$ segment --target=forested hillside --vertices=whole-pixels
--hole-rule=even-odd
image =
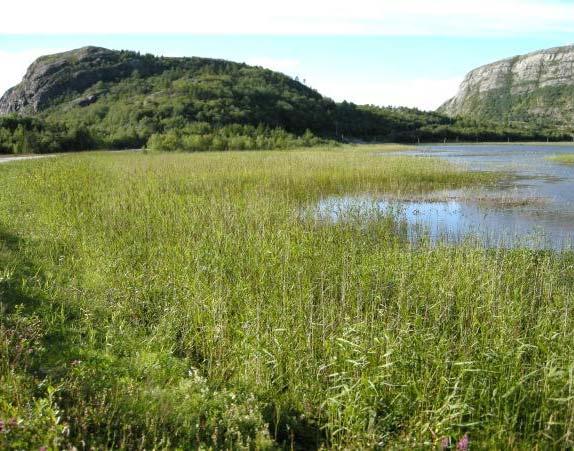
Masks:
[[[405,108],[385,108],[355,105],[347,102],[337,103],[288,76],[262,68],[221,60],[201,58],[167,58],[127,51],[116,51],[95,47],[86,47],[59,54],[41,57],[31,65],[21,83],[7,92],[0,101],[0,152],[47,152],[101,148],[120,149],[146,146],[162,150],[198,150],[265,149],[318,145],[328,140],[345,141],[389,141],[408,142],[453,140],[530,139],[570,139],[567,131],[511,127],[453,119],[444,115]]]

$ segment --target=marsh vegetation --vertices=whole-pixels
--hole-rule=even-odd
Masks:
[[[369,149],[339,147],[335,149],[181,154],[93,153],[0,165],[0,302],[0,448],[68,447],[145,449],[160,448],[361,448],[438,446],[464,437],[483,448],[569,447],[573,445],[574,405],[574,350],[573,321],[574,256],[571,252],[489,249],[469,242],[455,246],[422,240],[413,246],[392,214],[334,222],[318,220],[308,208],[328,196],[403,194],[408,196],[492,183],[499,177],[496,173],[468,172],[444,161],[395,155],[382,158]]]
[[[549,157],[549,160],[553,162],[565,164],[574,164],[574,154],[558,154],[553,156]]]

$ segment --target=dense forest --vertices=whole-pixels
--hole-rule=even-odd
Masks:
[[[62,151],[92,149],[117,149],[146,147],[162,150],[216,150],[281,148],[318,145],[328,141],[353,142],[398,142],[409,143],[446,141],[541,140],[572,140],[572,132],[541,125],[486,123],[406,108],[361,106],[346,102],[337,103],[290,77],[265,69],[227,61],[201,58],[164,58],[124,51],[120,52],[90,47],[38,59],[29,70],[27,76],[31,78],[36,70],[50,74],[40,87],[41,101],[35,99],[36,108],[10,112],[10,98],[25,90],[19,86],[8,92],[2,100],[10,114],[0,117],[0,151],[5,153]],[[30,91],[26,77],[21,85]]]
[[[88,124],[81,121],[57,121],[34,117],[21,117],[13,115],[0,117],[0,153],[45,153],[95,149],[122,149],[147,147],[154,150],[177,151],[273,149],[315,146],[331,142],[388,142],[411,143],[511,141],[569,141],[573,139],[573,132],[546,127],[522,127],[479,122],[469,119],[434,118],[434,114],[420,112],[409,114],[393,109],[352,106],[353,113],[358,113],[351,122],[339,121],[333,125],[339,133],[323,133],[309,129],[301,133],[289,133],[281,126],[273,127],[260,123],[256,126],[239,124],[215,125],[208,122],[185,122],[178,126],[160,126],[144,132],[120,125],[103,130],[100,123]],[[420,119],[428,116],[435,120],[425,124],[418,123]]]

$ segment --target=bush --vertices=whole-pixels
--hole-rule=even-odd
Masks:
[[[276,149],[317,146],[328,142],[317,137],[308,129],[301,138],[291,134],[280,128],[270,128],[263,126],[254,127],[247,125],[233,124],[222,127],[214,128],[205,123],[193,123],[180,130],[170,130],[161,134],[153,134],[147,142],[147,148],[152,150],[171,151],[177,150],[188,151],[200,151],[215,150],[219,151],[230,150],[253,150]]]
[[[181,150],[182,144],[179,136],[174,130],[164,134],[153,134],[148,141],[147,146],[149,148],[152,150],[171,151]]]

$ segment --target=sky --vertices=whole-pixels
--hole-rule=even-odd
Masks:
[[[212,0],[208,1],[180,0],[99,0],[88,7],[80,0],[21,0],[1,5],[2,16],[11,18],[0,23],[0,92],[4,91],[20,81],[30,63],[39,56],[89,45],[96,45],[114,49],[127,49],[167,56],[201,56],[227,59],[270,68],[300,79],[323,94],[338,101],[346,100],[362,104],[406,106],[432,110],[454,95],[465,74],[473,68],[499,59],[540,49],[574,43],[574,0],[352,0],[291,0],[287,2],[264,0]]]

